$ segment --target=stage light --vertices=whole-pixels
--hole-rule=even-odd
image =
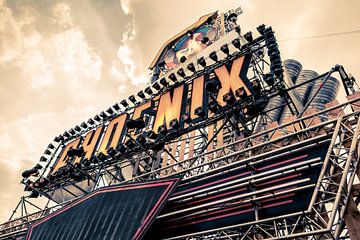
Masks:
[[[155,84],[154,82],[152,86],[155,90],[160,91],[161,87],[156,81]]]
[[[189,113],[184,113],[182,116],[182,121],[188,124],[191,123],[192,120]]]
[[[177,78],[175,74],[173,73],[172,73],[167,77],[170,77],[168,78],[174,82],[178,81],[177,80]]]
[[[235,48],[240,49],[241,46],[240,39],[237,38],[237,39],[232,40],[232,44]]]
[[[162,61],[160,62],[156,65],[160,68],[164,67],[166,65],[165,61]]]
[[[206,117],[204,116],[206,115],[204,110],[203,107],[199,107],[195,109],[195,114],[202,118]]]
[[[37,176],[39,173],[38,169],[34,167],[34,168],[29,169],[22,172],[22,176],[23,178],[27,178],[31,176]]]
[[[53,149],[51,150],[55,149],[55,146],[54,145],[50,143],[47,148],[49,149]]]
[[[91,164],[90,160],[87,158],[83,158],[85,159],[82,159],[80,163],[81,163],[82,166],[86,168],[90,166]]]
[[[207,107],[209,111],[215,114],[218,112],[218,107],[216,102],[212,100],[208,102]]]
[[[145,127],[145,123],[143,119],[141,118],[137,118],[139,119],[130,119],[126,121],[126,127],[129,129],[141,129]]]
[[[55,143],[56,142],[59,143],[59,142],[64,140],[63,136],[61,135],[57,136],[54,138]]]
[[[270,86],[274,84],[275,83],[275,79],[273,74],[269,73],[268,73],[264,75],[263,78],[266,83]]]
[[[87,122],[88,124],[93,125],[95,124],[95,121],[93,119],[89,119]]]
[[[221,86],[220,82],[214,79],[210,80],[205,83],[205,88],[207,93],[212,94],[214,94],[218,92],[218,91],[221,87]]]
[[[64,137],[69,138],[70,138],[70,135],[66,130],[63,134]]]
[[[198,59],[197,62],[199,64],[204,68],[205,68],[207,64],[206,65],[206,61],[204,57],[202,57]]]
[[[97,156],[95,155],[93,155],[91,156],[89,161],[94,164],[99,163],[99,160]]]
[[[158,128],[158,133],[159,133],[165,136],[166,135],[168,131],[167,130],[166,125],[160,125]]]
[[[216,62],[218,61],[218,57],[216,51],[214,51],[209,54],[210,59],[211,59]]]
[[[193,63],[191,63],[187,65],[187,69],[192,72],[195,73],[196,71],[195,67]]]
[[[119,153],[124,154],[126,153],[126,148],[123,144],[119,143],[116,147],[116,149]]]
[[[47,149],[48,150],[45,150],[44,154],[49,155],[51,154],[51,151]]]
[[[151,130],[147,132],[146,135],[148,138],[153,139],[153,140],[157,138],[159,136],[153,131]]]
[[[244,38],[250,43],[254,42],[253,41],[253,39],[252,32],[250,31],[244,34]]]
[[[114,113],[113,109],[110,108],[105,111],[110,115],[113,115]]]
[[[137,95],[142,99],[145,100],[146,98],[146,97],[143,91],[139,91]]]
[[[73,157],[78,156],[76,157],[81,157],[84,153],[84,149],[82,146],[78,148],[73,149],[75,148],[73,148],[69,149],[67,153],[67,154],[70,158]]]
[[[236,96],[242,100],[243,100],[248,96],[247,93],[243,87],[238,89],[235,91],[235,96]]]
[[[269,101],[269,98],[266,96],[263,96],[256,98],[254,102],[253,100],[248,107],[248,109],[247,114],[252,115],[256,115],[262,111],[263,110],[264,110],[267,105]]]
[[[106,119],[108,117],[104,111],[103,111],[99,114],[101,118]]]
[[[165,79],[167,78],[161,78],[159,81],[159,83],[165,87],[167,87],[169,84],[167,80]]]
[[[84,121],[81,125],[82,128],[86,129],[88,126]]]
[[[178,120],[176,119],[174,119],[170,121],[170,126],[172,129],[179,130],[180,126],[180,124]]]
[[[45,162],[49,160],[43,156],[40,158],[40,162]]]
[[[206,44],[209,42],[209,38],[208,37],[204,37],[201,41],[201,43]]]
[[[236,12],[232,11],[234,12],[231,12],[227,18],[228,21],[232,23],[236,23],[237,19],[237,16]]]
[[[75,130],[71,128],[68,132],[72,135],[75,135],[76,134]]]
[[[184,56],[183,55],[180,59],[181,64],[182,63],[186,62],[187,58]]]
[[[229,92],[223,95],[223,101],[227,103],[229,105],[233,105],[236,99],[235,98],[232,92]]]
[[[262,91],[261,90],[262,88],[259,80],[257,79],[253,80],[251,83],[252,89],[256,92]]]
[[[27,197],[32,198],[38,198],[39,196],[39,195],[38,191],[33,190],[29,196]]]
[[[129,96],[129,100],[135,105],[137,104],[137,101],[134,95],[130,95],[132,96]]]
[[[115,111],[119,111],[120,109],[120,105],[119,107],[118,103],[117,103],[112,106]]]
[[[117,151],[112,147],[108,149],[107,152],[110,156],[114,157],[117,153]]]
[[[145,93],[151,96],[153,93],[152,89],[150,88],[152,87],[146,87],[144,91]]]
[[[107,157],[103,152],[99,152],[101,153],[98,153],[97,157],[99,161],[100,162],[104,162],[107,158]]]
[[[78,126],[75,126],[74,130],[77,130],[75,131],[80,132],[81,130],[82,129]]]
[[[123,107],[127,108],[129,105],[125,99],[120,102],[120,103]]]
[[[98,122],[102,121],[101,120],[100,116],[98,115],[97,114],[94,118],[94,120],[96,120]]]
[[[258,32],[262,35],[266,34],[265,33],[265,28],[266,28],[264,24],[259,25],[257,28],[256,28]]]
[[[220,49],[224,54],[229,55],[230,53],[229,49],[228,44],[225,44],[221,46]]]
[[[187,77],[186,76],[185,72],[183,68],[180,68],[177,72],[177,74],[183,78]]]

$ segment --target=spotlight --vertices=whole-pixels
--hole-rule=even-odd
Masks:
[[[119,153],[124,154],[126,153],[126,148],[123,144],[119,143],[116,147],[116,149]]]
[[[86,168],[90,166],[91,164],[89,159],[87,158],[85,158],[81,160],[81,165]]]
[[[101,121],[101,119],[99,115],[97,115],[94,117],[94,121],[95,120],[99,122]]]
[[[252,101],[248,107],[248,109],[247,114],[251,115],[255,115],[261,112],[267,105],[269,101],[269,98],[266,96],[262,96],[260,97],[255,99],[255,101]]]
[[[97,156],[97,157],[99,161],[100,162],[104,162],[107,158],[107,156],[102,152],[100,152]]]
[[[179,130],[180,126],[180,124],[178,120],[176,119],[174,119],[170,121],[170,126],[172,129]]]
[[[32,198],[38,198],[39,196],[39,195],[38,191],[33,190],[29,196],[27,197]]]
[[[96,122],[92,119],[89,119],[87,122],[89,123],[87,124],[94,125],[95,123]]]
[[[228,21],[232,23],[236,23],[237,19],[237,16],[236,12],[232,11],[234,12],[231,12],[227,18]]]
[[[230,53],[229,49],[228,44],[225,44],[221,46],[220,49],[224,54],[229,55]]]
[[[50,143],[47,148],[52,149],[52,150],[56,148],[55,147],[54,145]]]
[[[74,149],[73,148],[69,149],[69,151],[67,153],[68,156],[71,157],[76,157],[74,156],[81,157],[84,153],[84,149],[81,145],[81,147]]]
[[[257,92],[261,91],[262,88],[259,80],[257,79],[255,79],[255,80],[251,82],[251,85],[254,91]]]
[[[265,33],[265,28],[266,28],[264,24],[262,24],[257,27],[257,31],[262,35],[266,34]]]
[[[165,61],[162,61],[157,64],[157,65],[159,68],[163,68],[166,64]]]
[[[146,99],[146,97],[143,91],[139,91],[141,92],[137,92],[139,93],[137,94],[140,98],[145,99]]]
[[[250,43],[254,42],[253,41],[253,39],[252,32],[250,31],[244,34],[244,38]]]
[[[137,101],[134,95],[131,95],[129,98],[129,99],[135,106],[137,103]]]
[[[274,84],[275,83],[275,79],[273,74],[269,73],[268,73],[264,75],[263,78],[266,83],[270,86]]]
[[[23,178],[27,178],[31,176],[37,176],[39,173],[38,168],[37,170],[34,166],[34,168],[32,168],[28,170],[26,170],[22,172],[22,176]]]
[[[107,152],[111,157],[114,157],[117,153],[117,151],[112,147],[108,149]]]
[[[238,39],[234,39],[232,42],[232,44],[235,48],[240,49],[241,46],[240,39],[236,38]]]
[[[199,64],[204,68],[206,67],[206,61],[204,57],[202,57],[198,59],[197,62]]]
[[[239,99],[240,97],[240,100],[243,100],[248,96],[247,93],[243,87],[240,88],[235,91],[235,97],[236,95]]]
[[[183,55],[180,59],[181,64],[182,63],[186,62],[187,58],[184,56]]]
[[[172,72],[169,76],[169,79],[173,81],[174,82],[178,81],[177,80],[177,78],[175,74],[173,73]]]
[[[218,91],[221,87],[221,85],[219,81],[213,79],[208,81],[207,81],[205,85],[206,92],[212,94],[214,94],[218,92]]]
[[[212,100],[208,102],[207,107],[209,111],[215,114],[219,111],[218,110],[217,103],[214,101]]]
[[[113,109],[111,108],[107,109],[106,111],[109,115],[113,115],[114,113]]]
[[[86,123],[84,121],[81,125],[82,128],[86,129],[88,127]]]
[[[152,87],[146,87],[144,91],[146,94],[151,95],[153,94],[153,92],[151,88]]]
[[[40,158],[40,162],[46,162],[48,159],[43,156]]]
[[[184,113],[182,116],[182,121],[189,124],[189,122],[190,124],[192,120],[189,113]]]
[[[206,44],[209,42],[209,38],[208,37],[204,37],[201,41],[201,43]]]
[[[66,130],[63,134],[64,137],[69,138],[70,138],[70,135]]]
[[[113,108],[116,110],[114,111],[119,111],[120,110],[120,106],[116,103],[117,104],[113,105]]]
[[[99,163],[99,160],[97,156],[96,155],[92,155],[94,156],[91,156],[89,161],[94,164]]]
[[[103,111],[99,114],[102,119],[106,119],[108,117],[106,113]]]
[[[165,87],[166,87],[170,84],[168,82],[165,78],[161,78],[163,79],[160,79],[159,83]]]
[[[125,108],[129,106],[129,105],[125,99],[121,101],[120,104],[125,107]]]
[[[80,132],[81,130],[82,129],[78,126],[75,126],[74,130],[77,130],[75,131]]]
[[[193,63],[191,63],[187,65],[187,69],[192,72],[195,73],[196,71],[195,67]]]
[[[235,101],[235,98],[232,92],[229,92],[223,95],[223,101],[225,102],[229,105],[233,105]]]
[[[76,134],[75,130],[71,128],[68,132],[72,135],[75,135]]]
[[[214,52],[211,52],[209,56],[210,58],[211,59],[216,62],[218,61],[218,57],[216,51],[212,51]]]
[[[160,125],[158,128],[158,133],[159,133],[165,136],[166,135],[168,131],[167,130],[166,125]]]
[[[153,140],[157,138],[159,136],[153,131],[151,130],[146,133],[146,134],[148,138],[153,139]]]
[[[137,118],[139,119],[130,119],[126,121],[126,127],[129,129],[141,129],[145,127],[145,123],[143,119],[141,118]]]
[[[186,75],[183,68],[180,68],[177,72],[177,74],[183,78],[187,77],[186,76]]]
[[[51,151],[47,149],[44,153],[44,154],[49,155],[51,154]]]
[[[54,138],[54,141],[58,143],[63,140],[64,140],[63,136],[61,135],[57,136]]]
[[[155,83],[153,83],[152,87],[158,91],[162,88],[161,87],[156,81]]]
[[[203,108],[204,107],[199,107],[195,109],[195,114],[202,118],[206,117],[205,116],[205,112]]]

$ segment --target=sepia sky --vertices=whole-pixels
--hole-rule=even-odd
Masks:
[[[22,171],[33,166],[39,159],[46,147],[55,136],[84,121],[126,97],[140,90],[148,80],[148,66],[162,44],[172,36],[197,20],[201,16],[216,10],[224,11],[241,6],[244,12],[238,19],[243,31],[256,31],[256,26],[263,23],[272,26],[279,40],[282,58],[295,58],[302,62],[304,68],[313,69],[323,73],[336,64],[341,64],[358,79],[360,78],[360,33],[336,36],[305,39],[297,39],[304,37],[356,30],[360,30],[360,2],[356,0],[237,0],[111,0],[35,0],[0,0],[0,192],[0,222],[7,220],[23,192],[23,187],[19,184]]]

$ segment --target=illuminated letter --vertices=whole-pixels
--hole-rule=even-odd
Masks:
[[[184,90],[184,85],[182,85],[176,88],[175,88],[173,93],[173,97],[171,98],[170,92],[163,94],[160,98],[158,105],[157,112],[155,120],[153,127],[153,131],[156,132],[158,131],[158,127],[164,124],[165,123],[167,127],[168,127],[171,120],[176,119],[180,120],[180,116],[182,107],[183,96]]]
[[[243,87],[248,95],[252,95],[250,91],[244,82],[240,77],[240,73],[242,69],[244,62],[245,57],[243,56],[239,58],[234,60],[231,67],[230,74],[229,72],[226,66],[227,65],[224,65],[214,70],[215,73],[221,83],[221,87],[219,91],[217,100],[223,107],[226,103],[223,100],[223,96],[231,90],[234,92],[238,89]]]
[[[127,114],[123,114],[113,119],[108,125],[104,136],[99,149],[98,152],[103,152],[101,153],[107,154],[107,149],[111,148],[111,147],[115,148],[121,140],[123,135],[124,129],[124,125],[127,118]]]

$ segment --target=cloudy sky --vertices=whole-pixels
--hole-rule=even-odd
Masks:
[[[305,68],[314,69],[320,72],[326,71],[336,64],[341,64],[356,77],[360,78],[359,60],[360,50],[360,33],[329,37],[295,40],[291,39],[360,29],[360,18],[358,12],[360,5],[359,0],[266,0],[195,0],[103,0],[36,0],[0,0],[0,191],[0,222],[6,221],[22,193],[22,187],[19,183],[22,170],[31,167],[36,163],[50,141],[57,135],[89,118],[142,88],[148,80],[148,66],[163,42],[196,20],[201,16],[216,10],[223,11],[241,6],[245,12],[239,19],[242,29],[255,31],[256,26],[262,23],[273,26],[279,40],[283,58],[294,58],[300,60]]]

